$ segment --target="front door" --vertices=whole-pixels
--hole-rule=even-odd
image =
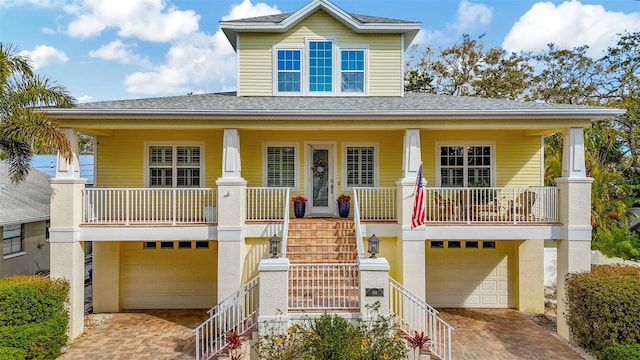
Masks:
[[[308,194],[310,205],[309,213],[312,215],[333,215],[335,207],[335,195],[334,191],[335,179],[335,174],[333,152],[334,146],[331,144],[309,144],[308,160],[307,164],[310,164],[309,171],[309,176],[306,178],[311,180],[307,185],[307,189],[310,189],[311,194]]]

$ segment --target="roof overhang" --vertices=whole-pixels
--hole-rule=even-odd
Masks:
[[[221,28],[235,50],[237,50],[237,34],[243,32],[252,33],[283,33],[287,31],[310,15],[319,10],[325,11],[354,32],[361,33],[403,34],[405,38],[405,50],[418,33],[421,25],[419,22],[381,22],[363,23],[330,2],[325,0],[314,0],[289,16],[281,22],[247,21],[236,21],[232,20],[220,22]]]

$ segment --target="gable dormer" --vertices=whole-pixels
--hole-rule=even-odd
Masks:
[[[326,0],[315,0],[294,13],[282,14],[221,22],[221,27],[237,53],[237,96],[403,96],[403,75],[404,52],[420,29],[420,23],[370,16],[366,16],[347,13]]]

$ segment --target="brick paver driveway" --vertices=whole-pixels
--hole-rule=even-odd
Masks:
[[[207,318],[204,310],[148,310],[150,311],[97,315],[89,315],[88,319],[97,323],[71,344],[59,359],[69,360],[84,359],[99,360],[128,359],[176,359],[180,360],[193,359],[195,355],[195,349],[193,329]],[[561,341],[538,326],[525,315],[515,310],[463,309],[443,309],[440,313],[443,319],[456,328],[453,334],[453,360],[557,359],[570,360],[583,359]]]
[[[516,310],[502,309],[441,309],[439,314],[443,320],[452,325],[456,329],[453,333],[453,360],[498,360],[543,359],[579,360],[584,359],[563,342],[537,325],[524,314]]]

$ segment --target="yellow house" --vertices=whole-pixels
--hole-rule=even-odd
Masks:
[[[77,131],[97,137],[95,188],[84,188],[75,162],[62,162],[52,183],[51,250],[51,275],[71,279],[72,337],[82,333],[82,286],[83,242],[93,241],[94,311],[99,312],[157,308],[209,308],[260,281],[260,302],[271,300],[263,291],[264,271],[284,271],[285,307],[298,309],[355,308],[376,286],[338,306],[291,300],[303,282],[292,281],[298,266],[344,266],[337,277],[348,277],[348,266],[368,263],[367,244],[374,237],[380,240],[378,255],[384,265],[371,268],[388,272],[395,290],[412,295],[418,303],[438,307],[491,307],[543,312],[543,253],[545,241],[558,246],[558,280],[569,272],[589,270],[591,230],[589,219],[591,181],[585,174],[583,131],[592,121],[620,114],[616,109],[410,93],[403,92],[404,53],[420,29],[420,23],[347,13],[326,0],[315,0],[293,13],[221,22],[221,27],[237,53],[238,84],[236,92],[88,103],[73,108],[48,110],[74,140]],[[563,172],[557,187],[544,187],[543,138],[554,133],[564,134]],[[280,241],[278,266],[268,267],[269,241],[275,235]],[[291,197],[299,195],[307,198],[303,218],[295,218]],[[337,199],[342,193],[351,197],[348,217],[340,217]],[[559,312],[563,312],[564,287],[559,280]],[[560,334],[569,337],[562,315],[558,317]],[[415,212],[424,214],[418,226],[411,225]],[[416,193],[423,193],[422,201],[414,208]],[[324,287],[336,289],[342,285],[326,282]],[[419,172],[423,175],[422,187],[416,187]],[[336,233],[343,243],[331,243]],[[324,298],[348,296],[338,292]]]

